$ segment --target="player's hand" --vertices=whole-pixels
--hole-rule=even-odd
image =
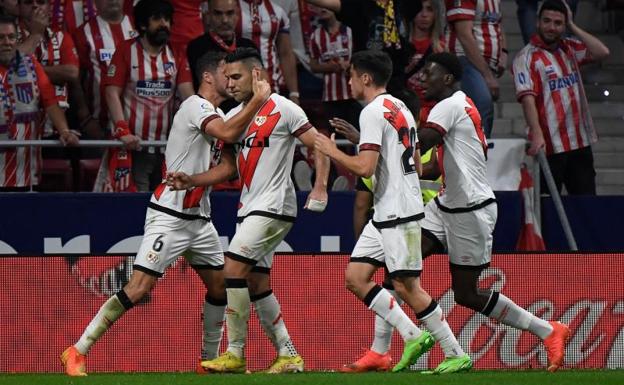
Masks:
[[[261,70],[258,68],[252,68],[252,85],[253,97],[263,102],[271,95],[271,89],[270,85],[268,81],[262,78]]]
[[[490,76],[486,77],[485,80],[489,90],[492,96],[492,101],[497,101],[499,98],[500,94],[500,90],[498,82],[494,76],[490,74]]]
[[[330,125],[336,130],[336,132],[342,135],[347,139],[354,144],[359,144],[360,135],[359,131],[351,124],[345,120],[338,118],[333,118],[329,120]]]
[[[309,194],[305,204],[304,209],[306,209],[315,212],[323,212],[327,206],[328,198],[328,192],[324,189],[318,189],[314,188]]]
[[[192,177],[183,172],[167,172],[165,182],[167,186],[169,186],[171,191],[186,190],[190,189],[194,187]]]
[[[335,141],[335,134],[331,134],[331,139],[321,133],[317,133],[315,139],[315,149],[326,155],[331,156],[330,153],[337,151],[337,147]]]
[[[125,135],[120,137],[119,139],[123,142],[126,149],[133,150],[138,150],[140,147],[140,140],[137,136],[130,134],[129,135]]]
[[[79,145],[80,139],[79,140],[80,133],[77,132],[72,130],[66,130],[61,133],[59,138],[61,142],[64,146],[75,146]]]
[[[567,0],[563,0],[562,2],[565,6],[567,11],[567,27],[570,28],[574,25],[574,21],[573,18],[574,16],[572,11],[567,2]]]

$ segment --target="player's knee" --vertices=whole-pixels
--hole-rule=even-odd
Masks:
[[[345,287],[350,291],[353,293],[357,293],[361,291],[361,288],[365,286],[367,282],[366,280],[362,279],[359,275],[351,273],[352,272],[347,271],[345,274]]]

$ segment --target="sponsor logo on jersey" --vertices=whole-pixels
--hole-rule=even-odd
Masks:
[[[575,85],[580,81],[578,73],[575,72],[566,76],[553,79],[548,81],[549,88],[551,92],[557,90],[571,87]]]
[[[139,80],[136,84],[136,88],[135,88],[137,96],[148,97],[167,97],[171,96],[172,92],[172,85],[171,81],[159,81],[143,80]]]
[[[115,49],[100,49],[99,52],[99,59],[101,62],[110,63],[111,60],[115,51]]]

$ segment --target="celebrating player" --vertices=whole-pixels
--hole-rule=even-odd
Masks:
[[[103,304],[78,341],[63,352],[60,358],[69,376],[85,376],[85,356],[91,347],[115,321],[142,299],[154,286],[163,273],[180,255],[184,255],[206,285],[208,293],[204,309],[205,325],[205,338],[210,339],[211,357],[216,357],[221,336],[223,316],[226,304],[223,279],[223,253],[217,232],[210,220],[209,189],[201,187],[186,191],[172,191],[164,183],[159,185],[152,195],[147,211],[144,237],[135,261],[133,273],[127,285]],[[265,80],[258,80],[258,71],[249,74],[250,96],[247,103],[231,116],[226,126],[221,111],[215,107],[228,97],[225,87],[227,83],[223,71],[222,55],[212,53],[202,58],[198,67],[201,83],[198,93],[184,101],[174,119],[165,154],[167,169],[172,172],[179,171],[191,174],[209,170],[213,180],[206,184],[219,183],[228,179],[235,170],[234,158],[225,151],[221,164],[210,170],[211,153],[215,151],[217,140],[232,142],[242,134],[256,112],[269,96],[270,86]]]

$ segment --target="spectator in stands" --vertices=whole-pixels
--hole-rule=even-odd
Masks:
[[[151,147],[140,148],[140,140],[166,140],[168,132],[173,116],[173,104],[176,91],[180,94],[182,101],[193,94],[192,79],[184,52],[175,52],[169,44],[170,29],[174,8],[168,0],[140,0],[134,8],[134,16],[139,37],[125,43],[115,51],[104,82],[106,100],[111,119],[115,124],[113,136],[123,141],[127,149],[134,150],[132,154],[132,175],[138,191],[151,191],[162,181],[163,149]]]
[[[410,42],[413,52],[406,70],[407,84],[408,88],[415,92],[419,99],[420,107],[420,112],[418,116],[418,126],[422,127],[426,121],[426,117],[433,106],[435,102],[424,99],[424,90],[420,78],[421,71],[428,56],[433,53],[444,52],[443,29],[443,12],[442,5],[439,1],[433,0],[422,0],[422,8],[410,22]]]
[[[173,17],[171,31],[170,44],[181,52],[185,52],[186,48],[190,41],[196,38],[202,34],[203,27],[201,11],[205,0],[170,0],[175,10]]]
[[[353,52],[369,49],[376,49],[385,51],[391,57],[393,64],[392,76],[387,87],[389,93],[405,102],[414,115],[418,116],[418,104],[417,97],[406,86],[405,69],[409,60],[409,52],[405,49],[408,45],[407,40],[407,30],[405,20],[409,20],[420,11],[421,1],[413,0],[307,0],[310,4],[329,9],[336,12],[337,19],[352,29],[353,43]]]
[[[257,48],[253,41],[236,35],[236,26],[239,20],[239,9],[238,0],[208,0],[202,14],[204,22],[205,33],[190,42],[187,49],[187,55],[188,61],[193,77],[193,82],[195,89],[199,84],[200,79],[197,79],[196,72],[197,63],[202,56],[208,52],[218,51],[228,53],[234,52],[237,47],[248,47]],[[232,99],[224,102],[224,104],[231,103]],[[233,107],[231,104],[228,110]]]
[[[564,184],[569,194],[596,194],[595,171],[591,146],[597,139],[584,90],[579,66],[589,62],[606,58],[609,54],[609,49],[595,37],[580,28],[573,22],[571,9],[561,0],[545,0],[538,14],[537,34],[532,37],[530,43],[519,52],[513,63],[513,70],[517,97],[522,106],[529,129],[529,138],[531,145],[528,152],[533,156],[544,147],[558,191]],[[570,32],[580,39],[565,37],[566,25]]]
[[[113,126],[109,126],[108,111],[104,94],[104,89],[101,85],[103,76],[106,74],[116,48],[120,46],[124,41],[132,39],[138,36],[128,15],[123,13],[123,0],[95,0],[95,4],[100,10],[97,16],[81,26],[76,33],[76,44],[80,61],[81,82],[72,88],[72,102],[82,131],[90,138],[103,139]]]
[[[236,31],[237,36],[244,37],[252,40],[261,53],[262,59],[270,78],[274,91],[278,93],[285,91],[291,101],[299,104],[299,94],[296,63],[289,34],[290,30],[290,20],[284,10],[271,0],[238,0],[240,9],[240,17],[237,24]]]
[[[0,15],[0,78],[2,83],[0,89],[1,96],[4,103],[0,103],[0,140],[31,140],[40,138],[40,130],[36,129],[43,113],[47,113],[60,135],[61,142],[66,145],[76,145],[79,141],[78,137],[70,131],[62,111],[58,105],[54,88],[43,68],[34,55],[24,55],[17,50],[17,25],[15,19],[8,15]],[[25,190],[39,183],[40,147],[21,147],[19,148],[0,149],[0,188],[5,191],[10,190]]]
[[[502,25],[501,0],[446,0],[446,13],[449,26],[447,30],[447,46],[449,51],[457,55],[462,63],[463,75],[461,82],[461,88],[474,102],[481,116],[485,135],[489,138],[493,129],[494,109],[493,102],[499,98],[499,86],[497,78],[502,76],[507,64],[507,54],[506,43]]]
[[[528,44],[532,35],[535,33],[537,20],[538,6],[542,0],[516,0],[517,6],[517,13],[518,21],[521,31],[524,43]],[[566,0],[574,15],[576,13],[578,0]]]
[[[328,119],[339,118],[345,120],[355,127],[359,127],[359,116],[362,106],[352,97],[348,81],[348,77],[353,41],[351,28],[341,23],[337,20],[334,12],[321,7],[318,12],[321,25],[313,32],[310,42],[310,66],[313,72],[323,74],[324,85],[322,97],[325,115]]]
[[[98,10],[102,11],[106,10],[102,7],[97,7],[97,1],[93,0],[51,0],[51,25],[53,29],[63,30],[68,32],[73,36],[77,30],[82,24],[95,18]],[[133,0],[125,0],[131,4]]]
[[[74,42],[70,34],[48,25],[44,30],[42,37],[34,50],[35,56],[43,67],[46,74],[54,86],[59,107],[65,112],[69,107],[68,98],[68,84],[78,81],[79,63]],[[24,39],[29,35],[32,28],[38,29],[37,20],[33,21],[33,13],[39,12],[45,15],[51,15],[50,0],[20,0],[20,18],[23,29]],[[43,138],[50,138],[55,136],[52,121],[48,118],[43,124]]]
[[[6,15],[10,15],[15,17],[19,16],[19,11],[18,0],[0,0],[0,10]]]

